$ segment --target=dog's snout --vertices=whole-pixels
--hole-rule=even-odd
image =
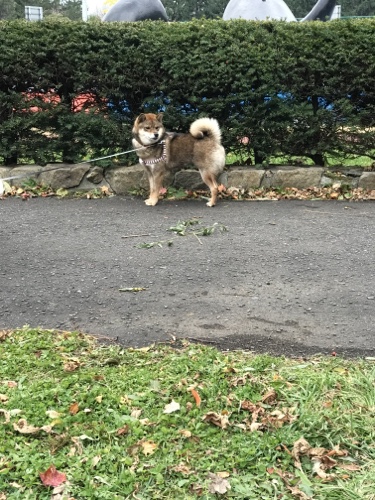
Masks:
[[[159,133],[158,135],[158,133],[154,133],[154,137],[155,139],[158,138]]]

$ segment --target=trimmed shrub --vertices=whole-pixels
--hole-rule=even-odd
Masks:
[[[144,22],[134,23],[113,23],[44,21],[36,24],[23,21],[0,22],[0,159],[9,164],[21,158],[43,163],[57,160],[72,161],[129,149],[133,118],[142,111],[165,111],[165,124],[172,129],[185,131],[196,117],[208,115],[218,119],[223,130],[224,147],[245,159],[252,156],[258,164],[274,156],[309,156],[316,163],[323,163],[325,155],[374,154],[375,141],[372,129],[375,125],[375,60],[372,45],[375,20],[361,20],[300,23],[206,20],[200,19],[185,23]],[[76,99],[88,95],[90,100],[76,110]]]

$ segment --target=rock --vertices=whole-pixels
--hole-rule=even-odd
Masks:
[[[3,178],[10,177],[11,168],[7,167],[1,167],[0,165],[0,178]]]
[[[361,176],[359,180],[358,187],[362,188],[366,190],[375,190],[375,172],[364,172]]]
[[[85,175],[89,171],[90,167],[89,163],[77,165],[67,164],[61,163],[61,168],[48,171],[48,169],[56,168],[56,164],[47,164],[45,168],[40,174],[39,178],[42,183],[54,189],[60,189],[58,188],[67,189],[79,186]]]
[[[332,186],[333,182],[333,179],[324,175],[323,175],[321,179],[321,186],[324,187],[328,187]]]
[[[177,172],[175,176],[173,185],[178,188],[181,188],[189,190],[198,190],[207,189],[207,185],[203,181],[201,176],[198,170],[183,170]]]
[[[264,170],[257,170],[244,167],[231,168],[227,173],[227,178],[226,185],[229,187],[234,187],[247,189],[254,188],[259,188],[261,184],[264,174]]]
[[[138,163],[137,165],[126,167],[116,167],[107,169],[105,173],[105,178],[112,190],[116,194],[126,194],[135,189],[148,189],[149,186],[147,176],[144,167]]]
[[[102,182],[103,178],[103,170],[101,167],[95,166],[89,171],[90,172],[86,175],[86,179],[91,182],[95,184],[98,184]]]
[[[272,168],[267,171],[263,179],[262,186],[267,188],[272,187],[281,187],[279,188],[293,187],[299,189],[305,189],[309,187],[321,185],[321,180],[324,170],[322,167],[291,168],[289,167],[278,167],[274,169]]]
[[[9,169],[6,177],[14,177],[23,176],[20,178],[9,181],[10,185],[20,186],[24,182],[30,179],[37,180],[39,175],[43,168],[41,166],[33,165],[22,165]]]

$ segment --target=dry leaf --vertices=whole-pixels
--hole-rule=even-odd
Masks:
[[[14,388],[18,386],[18,383],[16,381],[12,381],[9,380],[4,382],[9,388]]]
[[[250,431],[250,432],[254,432],[261,429],[263,425],[262,423],[256,422],[252,422],[249,427]]]
[[[221,471],[223,472],[217,472],[216,475],[222,478],[226,478],[230,477],[230,473],[225,471]]]
[[[140,417],[142,413],[142,409],[134,408],[131,413],[131,417],[136,419],[140,419],[138,418]]]
[[[257,405],[256,405],[250,401],[244,400],[246,401],[242,401],[240,405],[241,409],[251,412],[255,412],[258,408]]]
[[[100,462],[101,458],[101,456],[97,455],[92,458],[92,466],[94,469],[99,462]]]
[[[265,404],[271,404],[275,403],[277,398],[277,394],[274,389],[272,389],[269,391],[263,396],[262,397],[261,401]]]
[[[123,427],[118,429],[116,433],[116,435],[120,436],[123,435],[128,434],[129,430],[129,426],[127,425],[123,426]]]
[[[40,473],[39,475],[42,481],[42,483],[46,486],[51,486],[55,487],[59,486],[67,480],[66,475],[57,471],[54,465],[51,465],[44,473]]]
[[[295,467],[300,468],[301,466],[300,460],[300,456],[308,454],[308,453],[311,448],[310,444],[303,438],[301,438],[295,442],[293,446],[292,455],[295,460],[295,464],[294,462]]]
[[[224,494],[228,492],[231,488],[230,483],[225,479],[217,475],[218,474],[209,473],[208,476],[211,482],[210,481],[209,488],[209,492],[213,494],[217,493],[220,494]]]
[[[9,397],[8,396],[4,394],[0,394],[0,402],[3,403],[7,403],[9,399]]]
[[[65,363],[64,363],[63,367],[64,371],[68,372],[72,372],[78,369],[81,365],[80,361],[72,360]]]
[[[79,405],[76,401],[75,403],[71,404],[69,408],[69,413],[72,415],[76,415],[78,413],[79,409]]]
[[[48,417],[54,419],[58,419],[61,415],[61,414],[53,410],[49,410],[45,412]]]
[[[37,433],[40,429],[39,427],[35,427],[31,425],[28,424],[26,419],[19,419],[18,423],[14,423],[13,426],[14,430],[22,434],[32,434]]]
[[[337,464],[337,467],[344,470],[351,471],[360,471],[361,469],[361,467],[355,464]]]
[[[195,472],[193,471],[192,471],[190,467],[183,463],[181,463],[171,468],[174,472],[180,473],[186,475],[192,474]]]
[[[147,456],[152,454],[156,451],[157,447],[157,444],[151,441],[143,441],[139,444],[141,444],[143,453]]]
[[[99,403],[101,403],[103,398],[103,396],[101,395],[98,396],[94,399]]]
[[[0,414],[3,414],[4,416],[5,421],[4,423],[6,424],[10,422],[10,412],[7,411],[3,409],[0,409]]]
[[[179,403],[172,400],[172,402],[166,405],[163,412],[165,414],[170,414],[180,410],[180,405]]]
[[[326,479],[328,476],[324,471],[323,469],[321,460],[317,457],[312,457],[311,461],[312,461],[313,466],[312,467],[312,473],[317,475],[322,479]]]
[[[180,429],[179,434],[180,434],[184,437],[186,438],[190,438],[192,435],[192,433],[188,430],[183,430],[185,429],[181,430]]]
[[[229,422],[228,412],[225,411],[220,414],[213,412],[208,412],[202,419],[203,421],[211,423],[223,429],[225,429],[230,425]]]
[[[9,336],[10,336],[12,332],[10,331],[12,330],[1,330],[0,333],[0,341],[6,340],[5,339]]]
[[[201,404],[201,399],[199,393],[194,389],[192,389],[191,392],[192,396],[193,396],[196,403],[196,406],[199,408]]]

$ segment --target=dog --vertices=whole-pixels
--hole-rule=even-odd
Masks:
[[[205,184],[209,187],[211,194],[210,200],[207,202],[207,206],[212,207],[216,204],[218,193],[218,176],[223,172],[225,165],[225,151],[221,143],[221,133],[219,125],[216,119],[208,118],[199,118],[191,124],[189,133],[183,134],[167,132],[163,124],[163,114],[143,113],[136,118],[132,131],[133,135],[132,142],[139,158],[139,162],[145,167],[148,177],[150,189],[149,198],[145,200],[146,205],[154,206],[158,203],[160,190],[162,187],[164,176],[167,172],[181,169],[193,164],[198,169]]]

